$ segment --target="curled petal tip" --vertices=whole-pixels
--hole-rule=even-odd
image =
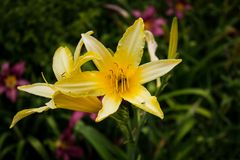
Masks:
[[[17,86],[18,91],[19,90],[24,91],[24,87],[28,85],[23,85],[21,86]]]
[[[51,107],[46,106],[42,106],[44,107],[35,108],[20,110],[22,111],[17,112],[13,118],[12,122],[10,126],[10,128],[14,127],[16,124],[18,122],[24,118],[35,113],[40,113],[44,111],[47,111]],[[53,109],[55,108],[51,108],[52,110]]]
[[[160,119],[164,119],[164,114],[162,114],[160,115],[159,116]]]
[[[82,33],[81,35],[82,37],[86,35],[92,36],[91,35],[95,32],[91,30],[85,33]]]
[[[137,19],[136,22],[141,23],[143,23],[143,19],[141,17]]]
[[[171,60],[175,60],[178,64],[182,62],[182,59],[173,59]]]
[[[12,129],[14,125],[13,126],[12,122],[9,128],[10,129]]]
[[[97,123],[101,121],[100,119],[96,118],[95,121]]]

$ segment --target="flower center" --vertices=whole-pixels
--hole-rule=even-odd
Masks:
[[[185,8],[184,4],[179,2],[179,3],[176,4],[176,9],[181,12],[183,12]]]
[[[126,74],[122,68],[120,68],[116,65],[117,67],[113,70],[109,70],[107,77],[106,75],[107,81],[108,82],[110,83],[108,84],[113,92],[116,93],[122,93],[128,90],[129,86],[129,79]]]
[[[4,80],[5,84],[7,88],[14,88],[16,86],[17,80],[15,76],[14,75],[11,75],[7,76]]]

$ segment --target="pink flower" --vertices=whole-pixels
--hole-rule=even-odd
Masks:
[[[96,114],[93,114],[81,112],[75,111],[72,115],[70,119],[67,127],[61,135],[59,140],[57,143],[56,157],[61,158],[64,160],[69,160],[72,158],[80,158],[83,156],[84,152],[82,148],[76,144],[76,139],[73,133],[73,129],[77,122],[83,118],[83,117],[88,115],[93,121],[96,117]]]
[[[184,1],[186,0],[177,0],[175,5],[173,1],[174,0],[166,0],[167,4],[169,7],[170,8],[166,11],[166,15],[170,16],[176,14],[176,16],[180,19],[182,19],[184,16],[185,12],[191,9],[193,7],[188,3]]]
[[[155,7],[151,6],[149,6],[146,10],[142,12],[138,10],[134,10],[132,13],[134,17],[138,18],[140,17],[144,20],[145,28],[146,30],[150,30],[155,36],[160,36],[164,35],[164,32],[163,27],[166,23],[166,20],[163,18],[157,18],[156,15],[156,11]]]
[[[74,112],[73,113],[69,121],[68,128],[72,129],[73,127],[74,129],[75,124],[85,116],[88,116],[94,121],[96,117],[96,114],[94,113],[89,113],[76,111]]]
[[[81,158],[83,155],[83,151],[82,147],[81,147],[76,144],[76,140],[74,134],[73,134],[71,129],[70,128],[66,128],[62,134],[61,133],[60,139],[57,143],[56,157],[61,158],[64,160],[70,160],[72,158]]]
[[[0,80],[0,94],[5,93],[6,97],[12,102],[16,102],[17,94],[17,86],[25,85],[29,83],[27,80],[21,78],[25,70],[25,63],[21,61],[17,63],[13,66],[11,68],[9,62],[7,62],[3,63],[1,67]]]

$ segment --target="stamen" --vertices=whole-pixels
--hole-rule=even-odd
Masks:
[[[121,73],[120,78],[121,90],[123,93],[124,89],[124,75],[122,74]]]
[[[117,67],[115,69],[111,70],[108,71],[110,72],[108,76],[105,77],[109,80],[110,86],[114,93],[122,93],[124,92],[129,88],[128,79],[126,75],[126,74],[122,68],[118,68],[118,64],[116,63],[113,64]]]
[[[114,86],[113,75],[113,70],[108,70],[111,72],[110,75],[107,76],[108,79],[110,79],[110,86],[113,87]]]
[[[126,77],[126,88],[129,88],[129,84],[128,77]]]
[[[118,68],[118,64],[115,62],[114,64],[116,67],[117,68]]]
[[[113,70],[108,70],[112,73],[110,74],[113,75]]]
[[[114,78],[115,82],[115,87],[117,93],[118,91],[118,77],[116,77]]]
[[[123,77],[123,89],[124,91],[127,90],[126,85],[125,83],[126,79],[127,78]]]
[[[46,84],[47,83],[48,85],[48,82],[45,77],[43,72],[41,72],[42,77]]]

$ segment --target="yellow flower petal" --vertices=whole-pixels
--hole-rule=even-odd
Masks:
[[[133,104],[137,107],[143,110],[159,117],[160,117],[162,120],[164,116],[159,104],[156,97],[155,96],[151,96],[147,89],[142,86],[134,86],[136,87],[132,87],[131,90],[123,95],[123,99],[127,101],[128,101]]]
[[[101,104],[100,100],[96,97],[73,97],[65,95],[59,92],[60,93],[55,94],[53,98],[53,100],[58,109],[59,108],[60,108],[72,110],[84,112],[96,113],[97,112],[101,109]]]
[[[45,103],[46,105],[47,106],[51,109],[53,109],[57,108],[54,101],[53,100],[52,98],[49,102]]]
[[[101,58],[98,60],[93,60],[98,69],[101,70],[109,63],[110,60],[111,62],[112,57],[111,53],[105,48],[103,44],[93,37],[86,34],[82,34],[82,38],[85,46],[86,46],[87,50],[90,51],[94,52]]]
[[[29,92],[27,93],[33,94],[39,96],[45,97],[48,98],[52,98],[53,95],[55,91],[54,92],[54,88],[51,84],[41,83],[34,83],[36,84],[29,85],[19,86],[18,89],[22,91]]]
[[[80,72],[79,74],[71,76],[71,77],[63,79],[63,80],[56,82],[54,86],[60,91],[67,95],[76,97],[83,96],[96,96],[103,95],[101,88],[103,88],[102,87],[99,82],[99,73],[97,72],[91,71],[88,71],[84,72]]]
[[[116,59],[118,59],[125,63],[127,62],[134,65],[134,66],[138,66],[141,61],[142,56],[143,52],[144,44],[145,44],[144,37],[145,36],[144,31],[144,24],[142,19],[140,18],[137,20],[136,20],[134,24],[128,28],[121,39],[118,44],[117,50],[114,56],[115,57],[120,57]]]
[[[32,114],[36,113],[40,113],[44,111],[48,111],[46,110],[51,109],[47,106],[44,106],[42,107],[30,109],[25,109],[18,112],[14,117],[10,126],[10,128],[14,127],[17,122],[26,117]]]
[[[140,83],[143,84],[147,82],[151,81],[161,76],[162,76],[167,73],[171,70],[178,64],[181,62],[181,59],[169,59],[167,60],[160,60],[147,63],[142,65],[138,68],[140,72]]]
[[[122,98],[118,96],[112,95],[105,95],[102,101],[103,106],[101,110],[98,113],[96,120],[96,122],[100,122],[101,121],[110,115],[114,113],[118,110],[120,103],[121,105]]]
[[[81,71],[81,68],[80,67],[85,63],[91,60],[95,60],[94,59],[98,60],[101,58],[93,52],[87,52],[87,53],[77,58],[77,60],[75,62],[74,69],[72,70],[77,71]]]
[[[176,54],[178,41],[178,26],[177,19],[176,16],[173,20],[171,29],[170,34],[169,48],[168,53],[168,59],[172,59],[176,58]]]
[[[74,53],[74,61],[75,63],[80,55],[81,49],[83,45],[83,41],[81,37],[80,41],[79,41]],[[90,31],[84,34],[90,35],[93,34],[93,31]]]
[[[73,59],[71,51],[66,47],[59,47],[56,51],[53,58],[53,63],[52,65],[55,76],[56,76],[57,80],[59,80],[67,76],[71,71],[73,67]]]

